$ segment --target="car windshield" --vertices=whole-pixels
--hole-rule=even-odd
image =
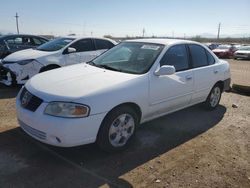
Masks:
[[[59,39],[55,39],[39,46],[38,48],[37,46],[37,50],[44,51],[56,51],[61,49],[74,40],[76,39],[73,38],[57,38]]]
[[[220,47],[219,45],[217,49],[228,49],[232,46],[224,45],[220,45]]]
[[[109,50],[108,51],[91,62],[90,63],[90,64],[107,69],[128,73],[137,74],[142,74],[147,72],[150,68],[156,59],[158,57],[164,46],[165,45],[148,43],[134,42],[123,42]]]
[[[238,50],[241,50],[250,51],[250,46],[245,46],[243,47],[242,47]]]

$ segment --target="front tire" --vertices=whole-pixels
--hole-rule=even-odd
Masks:
[[[136,130],[136,128],[139,122],[138,116],[134,110],[131,107],[127,106],[122,106],[116,108],[109,112],[105,118],[104,119],[99,130],[97,138],[97,143],[100,148],[105,151],[110,152],[114,152],[123,150],[127,148],[130,143],[131,143],[135,136]]]
[[[219,104],[221,98],[222,90],[222,89],[219,84],[216,84],[212,89],[209,94],[205,102],[205,106],[208,110],[212,110],[216,109]]]

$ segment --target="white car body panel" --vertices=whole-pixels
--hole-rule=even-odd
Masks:
[[[109,39],[100,38],[92,37],[80,37],[82,38],[77,38],[61,49],[57,51],[48,52],[46,51],[41,51],[34,49],[28,49],[19,51],[11,54],[3,59],[3,61],[12,62],[20,61],[25,60],[29,60],[33,59],[38,63],[32,63],[32,65],[20,65],[16,63],[14,63],[3,65],[4,67],[9,69],[15,74],[16,78],[17,84],[22,84],[26,83],[27,79],[23,79],[27,77],[30,78],[32,77],[36,74],[38,74],[42,67],[45,67],[49,65],[57,65],[60,67],[67,66],[80,63],[87,62],[92,60],[108,49],[106,49],[83,52],[76,52],[68,54],[63,54],[64,50],[69,47],[74,43],[82,39],[88,38],[95,39],[102,39],[110,42],[114,44],[115,46],[116,42]],[[0,81],[0,82],[5,84],[6,85],[10,85],[8,81],[4,80]],[[71,37],[66,37],[69,38]]]
[[[168,40],[153,40],[146,39],[144,40],[133,40],[136,42],[149,42],[163,44],[166,46],[148,72],[141,75],[117,72],[100,68],[86,64],[81,64],[42,73],[35,76],[27,82],[25,86],[28,91],[39,98],[43,99],[43,103],[38,108],[35,112],[31,112],[20,106],[20,92],[16,99],[17,117],[20,121],[21,127],[29,134],[33,137],[43,142],[53,145],[65,147],[80,145],[95,142],[99,128],[104,118],[110,110],[119,105],[126,103],[132,103],[138,106],[141,111],[141,116],[140,123],[142,123],[161,116],[198,103],[205,101],[212,87],[218,82],[230,79],[230,70],[229,65],[226,61],[220,60],[209,50],[215,60],[215,64],[204,67],[196,68],[178,72],[172,75],[157,76],[153,73],[159,68],[159,61],[171,45],[186,43],[184,44],[199,44],[190,41]],[[82,118],[64,118],[56,117],[44,114],[44,111],[48,103],[53,101],[75,102],[86,105],[90,107],[90,113],[88,117]],[[26,127],[21,124],[25,124],[37,130],[45,132],[48,137],[44,140],[38,138],[34,135]],[[56,141],[55,137],[59,137],[61,142]]]

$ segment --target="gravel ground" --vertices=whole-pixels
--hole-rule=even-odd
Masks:
[[[0,187],[220,187],[250,187],[250,97],[233,93],[224,93],[219,107],[213,112],[204,110],[200,104],[143,124],[139,129],[135,143],[126,151],[112,155],[101,152],[94,144],[72,148],[59,148],[49,146],[39,143],[22,132],[18,126],[15,117],[15,96],[20,88],[7,88],[0,85]],[[241,61],[230,60],[230,64],[236,64]],[[236,108],[232,108],[233,103]]]

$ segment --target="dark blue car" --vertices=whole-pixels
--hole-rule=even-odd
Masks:
[[[14,52],[19,51],[24,49],[33,48],[45,43],[49,41],[49,40],[43,37],[32,35],[26,35],[20,34],[22,35],[6,35],[0,36],[0,59],[2,59],[8,55]]]

